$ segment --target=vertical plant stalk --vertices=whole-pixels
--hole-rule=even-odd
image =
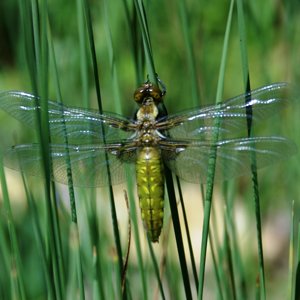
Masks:
[[[190,284],[187,265],[184,249],[182,236],[180,228],[179,216],[178,213],[174,185],[172,175],[169,169],[165,165],[165,176],[168,195],[172,216],[178,254],[182,273],[182,277],[186,295],[186,299],[192,299],[191,287]],[[148,72],[151,81],[158,83],[158,78],[153,58],[151,45],[151,41],[147,23],[146,13],[143,4],[141,0],[136,0],[134,1],[136,9],[144,47],[145,56],[147,64]],[[165,107],[162,108],[166,111]]]
[[[47,16],[48,12],[46,0],[41,1],[40,7],[37,1],[31,0],[31,7],[28,5],[21,6],[21,9],[26,10],[22,14],[28,18],[24,18],[25,41],[26,46],[29,71],[31,75],[32,86],[35,94],[40,96],[39,102],[37,99],[36,107],[42,107],[36,111],[36,117],[40,143],[41,147],[42,163],[43,174],[45,175],[45,194],[47,213],[47,225],[49,229],[49,235],[46,236],[46,240],[50,272],[53,276],[56,299],[63,299],[65,295],[65,277],[61,241],[58,218],[55,188],[53,183],[50,183],[51,165],[50,150],[49,145],[51,141],[49,128],[48,115],[48,48],[47,25]]]
[[[191,287],[190,284],[187,265],[186,258],[184,250],[183,241],[181,232],[176,200],[173,179],[171,171],[165,166],[165,174],[168,197],[170,202],[170,206],[171,210],[176,241],[178,254],[181,267],[183,281],[186,295],[187,299],[192,299]],[[156,71],[152,53],[150,36],[147,24],[147,20],[146,15],[142,1],[136,0],[135,1],[136,8],[143,41],[145,54],[147,65],[149,72],[150,81],[158,83],[158,77]],[[162,108],[166,111],[165,107]]]
[[[187,11],[186,4],[186,0],[177,0],[178,9],[180,17],[181,23],[181,28],[182,28],[185,45],[186,53],[187,51],[186,57],[190,75],[189,74],[191,85],[191,93],[192,99],[191,104],[192,102],[193,107],[195,107],[199,105],[199,94],[197,81],[198,77],[194,52],[193,47],[193,45],[190,34],[190,26]]]
[[[86,16],[86,10],[88,9],[88,5],[84,0],[76,0],[78,32],[79,44],[80,70],[82,89],[82,99],[84,107],[89,107],[89,78],[88,59],[89,57],[88,48],[86,44],[88,39],[86,29],[87,31],[87,20],[89,20],[89,16]],[[92,234],[91,237],[92,242],[93,262],[94,293],[94,297],[97,298],[96,295],[103,299],[105,298],[104,294],[104,290],[103,281],[99,279],[102,278],[102,265],[100,265],[100,261],[97,251],[100,238],[98,228],[98,219],[95,215],[96,211],[96,201],[94,193],[90,198],[90,203],[92,207],[91,211],[92,213],[92,222],[90,217],[88,218],[89,228],[91,232],[96,232],[96,234]],[[78,267],[78,274],[80,279],[82,272]],[[98,89],[96,89],[97,93],[98,95]],[[96,84],[97,87],[97,81]]]
[[[188,271],[185,252],[184,249],[182,236],[177,205],[173,180],[171,171],[165,165],[165,169],[166,183],[167,189],[171,212],[174,231],[176,242],[178,255],[180,263],[182,275],[183,282],[185,290],[186,298],[188,299],[192,299],[192,295],[191,288]]]
[[[99,74],[96,53],[92,23],[91,15],[89,5],[86,0],[82,0],[82,8],[84,11],[86,19],[86,23],[89,42],[91,54],[92,64],[93,69],[94,73],[94,80],[96,91],[98,104],[99,114],[103,113],[103,108],[101,98],[100,87]],[[123,270],[123,263],[121,243],[120,239],[120,235],[118,227],[117,216],[115,204],[114,195],[112,185],[111,174],[110,169],[108,164],[107,167],[107,173],[109,185],[109,192],[111,208],[112,221],[115,240],[118,257],[118,265],[119,271],[117,277],[118,285],[118,290],[120,297],[126,298],[126,288],[124,293],[122,297],[121,279]],[[106,144],[105,133],[103,126],[101,134],[103,137],[103,143]],[[105,160],[108,161],[107,153],[105,153]]]
[[[36,45],[36,40],[34,37],[34,33],[37,28],[34,21],[33,13],[31,9],[31,5],[29,1],[25,1],[19,0],[19,7],[22,32],[24,46],[24,50],[27,64],[28,70],[30,77],[33,91],[37,94],[38,86],[38,80],[39,76],[38,73],[39,71],[36,64],[36,59],[40,53],[36,53],[36,48],[33,46]],[[50,277],[47,281],[51,286],[48,292],[48,296],[52,299],[56,289],[55,287],[57,281],[54,280],[52,269],[52,260],[49,256],[49,245],[53,244],[53,231],[50,229],[49,231],[51,235],[50,241],[41,241],[41,243],[45,242],[46,246],[44,250],[45,250],[46,262],[47,271],[46,272]],[[40,118],[39,114],[36,114],[37,120],[37,124],[40,124]],[[50,202],[49,198],[47,198],[46,205],[49,209]],[[49,210],[46,211],[49,213]],[[33,28],[33,30],[30,29]]]
[[[43,242],[43,236],[40,221],[39,223],[38,213],[35,202],[35,200],[29,190],[23,172],[22,175],[23,185],[25,189],[26,197],[28,204],[33,215],[32,221],[32,225],[37,245],[42,260],[42,264],[45,276],[48,294],[49,299],[54,299],[54,288],[53,283],[51,279],[51,276],[48,272],[47,259],[45,246]]]
[[[137,13],[135,8],[136,6],[128,0],[124,0],[126,1],[122,1],[124,8],[126,16],[127,23],[129,28],[130,38],[130,42],[133,55],[137,86],[142,82],[144,77],[143,73],[143,69],[145,62],[144,63],[145,57],[144,53],[142,50],[140,46],[142,44],[142,40],[141,33],[139,30],[139,25],[137,17]],[[129,1],[132,5],[134,9],[132,11],[132,16],[130,13],[130,9],[129,5]]]
[[[190,256],[191,264],[192,269],[195,282],[195,283],[197,287],[198,280],[198,276],[196,268],[196,264],[194,255],[193,251],[192,242],[189,229],[188,223],[188,219],[186,213],[184,201],[181,187],[180,182],[178,177],[176,175],[176,180],[180,202],[182,209],[183,217],[185,228],[188,246]]]
[[[128,175],[127,178],[127,183],[129,202],[130,216],[132,221],[133,227],[133,231],[135,242],[136,249],[137,253],[138,267],[140,272],[142,284],[143,292],[143,299],[147,300],[148,298],[148,292],[146,280],[147,276],[147,273],[145,269],[142,253],[141,244],[139,234],[139,229],[137,216],[137,212],[133,191],[133,187],[132,176]],[[128,171],[127,168],[126,171]],[[155,259],[154,262],[155,264]]]
[[[260,296],[262,300],[266,299],[265,277],[264,264],[263,250],[262,239],[261,216],[260,209],[260,201],[258,183],[257,169],[256,162],[256,156],[254,150],[251,154],[251,167],[254,199],[255,207],[256,224],[257,232],[258,249],[259,263],[259,283],[258,287],[260,291]],[[251,101],[251,93],[249,71],[248,63],[247,46],[245,25],[243,8],[243,4],[241,0],[237,0],[237,12],[238,24],[240,39],[241,52],[244,82],[245,88],[247,95],[245,102]],[[252,125],[252,110],[251,106],[247,106],[246,110],[247,120],[248,137],[252,136],[251,135]]]
[[[230,244],[231,250],[230,252],[231,258],[230,258],[233,263],[233,270],[235,273],[234,279],[236,283],[234,284],[236,291],[234,291],[237,299],[246,299],[250,296],[247,295],[246,285],[245,287],[246,278],[242,263],[240,249],[239,251],[238,239],[236,230],[236,226],[234,224],[234,217],[232,213],[234,210],[233,196],[228,196],[228,190],[226,187],[226,191],[223,192],[226,197],[225,201],[226,205],[225,222],[225,229],[228,234],[228,237],[231,239]],[[225,288],[225,292],[230,291],[228,282]],[[228,184],[225,186],[228,187]]]
[[[155,252],[154,254],[152,243],[149,237],[150,236],[147,236],[148,246],[150,251],[150,255],[152,260],[153,265],[155,274],[157,279],[159,289],[161,297],[164,300],[166,299],[163,287],[162,281],[160,277],[160,274],[158,265],[155,256]],[[147,296],[146,300],[148,298]]]
[[[300,224],[298,221],[297,234],[297,247],[296,260],[296,264],[295,281],[295,285],[294,298],[290,298],[293,299],[299,299],[300,297]]]
[[[217,150],[216,146],[213,146],[210,151],[208,166],[207,181],[206,193],[205,197],[204,206],[204,214],[202,236],[201,246],[200,263],[199,280],[198,295],[198,299],[203,299],[204,282],[205,272],[205,268],[207,249],[208,238],[209,232],[209,225],[211,209],[213,192],[215,172],[216,163],[217,155]],[[229,37],[231,25],[234,4],[234,0],[231,0],[227,21],[224,40],[218,83],[216,98],[216,103],[219,103],[221,100],[221,96],[223,91],[225,68],[226,60],[228,48]],[[213,136],[213,140],[215,143],[218,141],[219,133],[219,129],[218,131],[220,121],[219,118],[216,118],[214,126],[216,129]]]
[[[84,288],[82,267],[80,251],[80,246],[79,248],[80,243],[78,226],[77,219],[77,214],[75,196],[72,173],[71,164],[68,147],[69,141],[68,143],[67,131],[65,126],[64,127],[64,140],[66,155],[67,174],[68,182],[69,200],[70,198],[71,215],[72,221],[74,224],[74,228],[71,227],[71,231],[77,231],[72,235],[76,237],[76,243],[73,243],[77,246],[74,248],[76,252],[76,262],[77,278],[79,287],[79,291],[80,299],[84,299]],[[49,29],[49,34],[50,58],[52,58],[52,64],[56,88],[57,99],[58,103],[62,104],[62,97],[56,60],[53,42],[51,35],[49,20],[48,19]],[[65,121],[64,114],[61,109],[61,119],[63,120],[63,124],[65,125]]]
[[[9,268],[12,291],[16,299],[18,298],[22,300],[27,299],[25,290],[24,277],[25,274],[22,269],[20,250],[18,243],[16,229],[14,223],[9,197],[3,166],[3,159],[2,152],[0,152],[0,177],[2,193],[4,207],[7,220],[8,232],[11,245],[10,262]]]
[[[157,73],[155,69],[155,66],[153,58],[150,35],[149,33],[147,21],[146,14],[143,3],[141,0],[134,0],[135,8],[136,12],[137,12],[139,28],[140,28],[141,32],[142,39],[144,47],[143,49],[144,51],[147,64],[148,73],[151,81],[157,83]]]
[[[289,282],[287,291],[287,295],[288,295],[287,299],[296,299],[294,293],[295,289],[294,285],[295,275],[294,271],[295,261],[295,251],[296,247],[295,242],[295,215],[295,211],[294,200],[292,203],[292,211],[291,220],[290,235],[289,254]]]

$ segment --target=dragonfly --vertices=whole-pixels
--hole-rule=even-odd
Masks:
[[[287,83],[274,83],[240,95],[218,104],[186,110],[182,112],[168,115],[163,106],[166,89],[148,80],[134,91],[134,99],[138,106],[134,117],[128,118],[117,114],[89,109],[69,107],[58,102],[48,101],[49,126],[51,139],[50,150],[52,169],[51,180],[68,185],[68,167],[72,172],[73,185],[81,187],[97,187],[120,184],[125,181],[124,164],[135,164],[137,189],[143,223],[152,242],[158,242],[163,224],[164,198],[164,168],[168,168],[182,180],[194,183],[205,183],[211,150],[216,149],[215,179],[226,180],[250,171],[251,154],[255,153],[258,168],[264,167],[296,153],[297,149],[293,142],[281,136],[248,136],[247,129],[250,120],[253,126],[283,109],[290,101],[288,94],[289,88]],[[36,129],[37,110],[42,112],[41,99],[34,95],[20,91],[2,91],[0,95],[0,108],[26,125]],[[35,143],[14,146],[7,150],[4,157],[4,166],[33,175],[42,175],[40,146]],[[214,138],[218,131],[218,139]]]

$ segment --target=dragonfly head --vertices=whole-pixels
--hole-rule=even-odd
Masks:
[[[155,105],[157,105],[162,102],[162,97],[163,99],[164,94],[157,85],[152,84],[149,80],[142,85],[142,86],[137,89],[136,90],[134,94],[134,99],[138,105],[146,105],[152,102],[153,103],[154,101]]]

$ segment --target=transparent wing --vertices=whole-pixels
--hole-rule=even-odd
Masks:
[[[132,121],[119,115],[110,113],[99,114],[99,111],[78,108],[68,107],[56,102],[48,101],[49,123],[51,135],[53,140],[59,143],[64,141],[66,131],[69,144],[80,144],[99,143],[103,142],[103,129],[105,134],[105,138],[107,142],[119,139],[125,139],[131,136],[135,129],[134,121]],[[22,92],[12,91],[0,92],[0,109],[5,111],[18,120],[35,129],[36,123],[36,113],[37,109],[41,109],[39,102],[40,98],[33,95]]]
[[[67,157],[69,155],[72,177],[74,186],[89,187],[96,187],[108,185],[107,165],[109,166],[112,182],[112,184],[118,184],[124,181],[124,176],[123,157],[126,157],[126,162],[131,161],[135,161],[135,147],[127,147],[119,143],[118,144],[102,146],[92,145],[68,145],[68,146],[57,144],[50,145],[50,150],[53,169],[52,180],[64,184],[68,184],[68,179],[67,172],[68,168]],[[4,160],[4,165],[12,169],[20,170],[29,175],[42,176],[42,161],[38,144],[26,144],[14,146],[5,153]]]
[[[247,119],[252,118],[252,125],[271,116],[286,106],[291,99],[288,97],[289,89],[287,83],[278,83],[262,87],[252,91],[248,94],[243,94],[218,105],[214,105],[198,109],[190,110],[181,113],[168,116],[157,125],[158,130],[167,130],[169,137],[176,139],[188,139],[211,140],[215,127],[215,119],[219,117],[220,123],[220,136],[224,139],[233,138],[235,134],[244,131],[246,135],[247,123]],[[250,106],[252,110],[252,116],[249,112]],[[249,101],[246,105],[245,101],[246,97]]]
[[[217,150],[216,171],[215,180],[224,180],[239,176],[250,172],[251,154],[255,152],[258,169],[286,158],[296,153],[297,149],[296,145],[291,141],[282,137],[274,137],[257,137],[220,141],[215,144]],[[168,142],[166,141],[161,146],[163,157],[168,167],[177,175],[182,179],[188,182],[197,183],[201,182],[205,184],[207,175],[209,156],[213,143],[208,142],[204,143],[191,140],[190,143],[182,142],[177,143],[172,141]],[[170,153],[177,153],[177,155],[170,155]]]

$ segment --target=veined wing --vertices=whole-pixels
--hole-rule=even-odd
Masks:
[[[85,187],[98,187],[108,185],[107,165],[109,166],[112,184],[120,184],[125,180],[123,162],[135,161],[135,153],[136,147],[129,144],[127,146],[124,140],[124,144],[118,142],[114,144],[102,145],[72,145],[50,144],[50,151],[53,173],[51,174],[52,180],[64,184],[68,184],[68,178],[67,174],[68,168],[67,157],[69,156],[73,182],[74,186]],[[42,161],[40,153],[40,146],[37,144],[26,144],[14,146],[5,153],[4,160],[4,165],[14,170],[22,171],[28,175],[42,176]]]
[[[164,159],[168,167],[178,176],[185,181],[193,183],[206,182],[209,158],[210,151],[214,145],[217,151],[215,180],[224,180],[239,176],[250,172],[251,154],[255,153],[258,168],[261,168],[293,155],[297,152],[297,146],[291,141],[285,138],[273,136],[271,137],[258,137],[246,138],[218,141],[215,145],[212,142],[198,142],[193,140],[180,142],[171,141],[162,141],[161,146]],[[175,153],[179,153],[171,155],[170,153]]]
[[[214,105],[198,109],[190,110],[182,113],[171,115],[157,124],[158,130],[167,130],[169,136],[175,139],[182,139],[186,138],[204,140],[210,140],[215,129],[215,119],[219,118],[220,122],[219,132],[221,137],[225,139],[233,138],[234,134],[244,131],[244,136],[247,132],[247,119],[251,118],[253,125],[262,120],[264,120],[285,107],[289,100],[288,95],[289,90],[287,83],[277,83],[271,85],[262,87],[252,91],[248,94],[243,94],[228,100],[218,105]],[[250,115],[247,109],[251,107],[252,111],[252,115]],[[244,102],[246,98],[251,100],[247,103]]]
[[[105,138],[107,142],[113,141],[119,139],[125,139],[130,137],[133,133],[135,129],[135,122],[119,115],[110,113],[99,114],[98,111],[65,106],[57,102],[48,101],[49,123],[51,136],[53,140],[60,143],[64,141],[66,132],[70,144],[76,144],[103,143],[103,129],[105,134]],[[0,109],[5,111],[18,120],[31,127],[36,129],[36,113],[37,109],[41,109],[40,102],[40,98],[33,95],[22,92],[14,91],[6,91],[0,93]]]

